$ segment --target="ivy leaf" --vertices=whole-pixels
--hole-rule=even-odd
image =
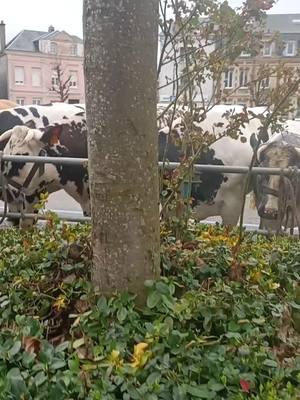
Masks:
[[[121,323],[125,320],[127,316],[127,312],[126,308],[123,307],[121,308],[117,311],[117,318],[120,323]]]
[[[23,378],[19,369],[20,368],[13,368],[8,372],[7,376],[7,380],[9,384],[11,393],[14,397],[14,398],[19,399],[24,398],[27,393],[27,390],[25,382]]]
[[[271,359],[266,359],[263,363],[263,365],[273,368],[277,368],[278,365],[277,362]]]
[[[215,393],[209,390],[208,390],[206,385],[193,386],[189,385],[185,385],[186,392],[193,396],[197,398],[206,399],[211,399],[215,397]]]
[[[8,352],[9,359],[10,358],[11,358],[19,352],[21,348],[21,341],[16,341],[13,346],[12,346]]]
[[[224,389],[224,385],[216,381],[215,381],[212,380],[208,382],[208,388],[213,391],[218,392]]]
[[[161,294],[156,291],[154,291],[148,296],[147,301],[147,307],[151,309],[155,307],[159,303],[161,299]]]
[[[47,380],[47,377],[43,371],[39,371],[41,372],[38,372],[34,378],[34,382],[36,386],[40,386],[41,385]]]
[[[55,361],[51,364],[51,368],[55,370],[60,369],[64,367],[65,367],[66,363],[64,360],[57,360]]]

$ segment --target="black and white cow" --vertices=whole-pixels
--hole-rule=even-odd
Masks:
[[[198,134],[213,134],[218,140],[214,143],[196,159],[196,164],[206,164],[230,166],[249,166],[253,155],[253,150],[251,142],[257,140],[261,123],[259,118],[253,116],[265,113],[265,107],[247,109],[245,123],[241,125],[237,133],[238,128],[231,134],[242,135],[237,139],[228,136],[222,137],[223,133],[230,126],[234,126],[229,122],[240,114],[244,119],[245,113],[245,109],[241,106],[218,105],[207,112],[206,117],[203,121],[195,122],[196,127],[201,128]],[[241,213],[242,200],[245,183],[245,175],[239,174],[218,173],[212,172],[202,172],[196,179],[201,181],[192,185],[191,190],[191,194],[194,200],[194,215],[196,219],[201,220],[211,216],[221,216],[223,224],[233,226],[237,224]],[[168,139],[169,128],[162,128],[159,133],[159,158],[162,159],[167,139],[169,143],[166,158],[170,161],[179,162],[183,155],[179,147]],[[173,121],[172,130],[175,135],[178,143],[185,133],[182,128],[181,117],[176,115]]]
[[[258,135],[261,124],[259,118],[251,118],[249,112],[244,124],[239,128],[242,134],[242,140],[229,137],[221,137],[229,124],[227,114],[232,114],[233,118],[240,114],[245,115],[243,106],[216,106],[209,111],[203,121],[195,121],[195,127],[198,135],[207,134],[215,135],[218,140],[197,158],[196,163],[222,165],[249,166],[253,153],[252,147],[250,143],[252,138]],[[236,225],[241,212],[242,198],[244,188],[245,176],[238,174],[232,174],[204,172],[200,174],[200,182],[192,185],[192,195],[194,199],[194,214],[197,219],[202,220],[210,216],[221,216],[224,224],[229,225]],[[87,157],[87,151],[77,151],[73,150],[79,145],[79,150],[86,149],[86,134],[81,133],[86,131],[85,124],[78,127],[76,123],[71,130],[67,121],[57,139],[54,147],[52,136],[60,127],[44,128],[40,130],[32,130],[23,126],[22,133],[18,128],[5,135],[10,138],[4,150],[4,154],[18,154],[39,155],[42,148],[47,150],[47,155],[54,156]],[[81,179],[87,179],[86,170],[79,173],[79,181],[69,179],[67,174],[62,178],[57,167],[46,165],[45,176],[40,177],[37,173],[27,190],[28,196],[33,196],[32,203],[36,201],[37,196],[42,189],[51,192],[63,188],[81,204],[84,211],[88,214],[89,210],[87,206],[88,190],[87,181],[83,186],[85,190],[81,193],[77,190],[81,183]],[[165,145],[168,140],[169,128],[165,122],[159,126],[159,160],[163,159],[164,154],[169,161],[180,161],[182,154],[180,146],[169,139],[169,145],[165,154]],[[7,176],[21,184],[25,181],[30,169],[30,164],[24,164],[16,168],[16,163],[10,163],[5,172]],[[180,110],[175,116],[172,124],[171,135],[176,134],[179,141],[183,140],[187,132],[184,116],[184,110]],[[264,108],[251,109],[253,113],[260,114],[264,112]],[[71,167],[69,173],[75,168]],[[64,172],[67,169],[61,167]],[[65,142],[68,137],[68,144]],[[233,134],[238,134],[234,130]]]
[[[257,175],[255,193],[258,214],[267,221],[267,229],[276,230],[280,228],[278,224],[285,220],[286,227],[293,228],[296,224],[296,217],[292,223],[291,216],[287,215],[291,210],[286,209],[286,202],[289,196],[292,196],[291,189],[295,191],[296,195],[296,204],[299,216],[300,218],[300,183],[296,176],[292,177],[292,185],[285,179],[277,175]],[[286,121],[285,126],[285,131],[276,134],[267,142],[260,147],[258,153],[258,166],[270,168],[282,168],[295,167],[300,168],[300,121]],[[286,210],[285,214],[282,212]]]
[[[24,125],[30,122],[31,126],[38,129],[57,123],[82,114],[85,110],[84,106],[77,104],[56,103],[52,103],[47,105],[36,105],[20,106],[0,111],[0,135],[10,129],[18,125]],[[4,149],[6,142],[2,141],[0,144],[0,150]]]
[[[54,103],[46,105],[40,105],[18,106],[13,108],[0,111],[0,152],[4,149],[8,141],[8,136],[3,137],[3,133],[17,126],[22,126],[28,124],[33,128],[42,129],[52,124],[62,123],[75,118],[79,118],[84,119],[85,110],[84,106],[77,104],[72,105],[64,103]],[[18,212],[20,208],[18,202],[13,201],[13,188],[8,194],[8,196],[10,201],[9,206],[10,211],[14,212]],[[0,200],[2,197],[0,189]],[[27,207],[25,207],[26,211]]]
[[[34,212],[34,206],[39,200],[40,194],[44,192],[52,193],[59,190],[63,189],[81,205],[84,215],[90,215],[90,207],[87,166],[69,165],[61,165],[45,164],[41,175],[37,169],[31,178],[25,188],[24,184],[32,169],[34,163],[14,162],[5,162],[3,172],[9,184],[12,188],[23,186],[22,190],[23,196],[22,210],[28,214]],[[78,116],[68,120],[63,123],[46,127],[42,129],[35,129],[25,126],[17,126],[3,134],[0,138],[0,144],[2,140],[8,141],[3,152],[4,155],[22,155],[58,157],[87,158],[87,138],[86,123],[83,117]],[[26,226],[31,225],[32,221],[24,219],[22,226]],[[10,199],[10,206],[15,204],[14,199]]]

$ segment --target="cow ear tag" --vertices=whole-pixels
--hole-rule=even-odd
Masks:
[[[50,145],[54,145],[58,143],[59,143],[59,137],[61,132],[61,128],[59,127],[54,127],[51,133],[50,144]]]

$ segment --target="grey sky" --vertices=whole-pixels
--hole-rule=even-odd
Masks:
[[[53,25],[55,29],[68,31],[68,33],[77,35],[82,37],[82,4],[83,0],[0,0],[1,5],[0,12],[0,20],[4,20],[6,24],[7,40],[9,40],[19,32],[24,29],[41,30],[47,30],[49,25]],[[277,3],[270,12],[275,13],[300,13],[300,0],[278,0]],[[230,4],[235,7],[241,6],[244,0],[229,0]]]

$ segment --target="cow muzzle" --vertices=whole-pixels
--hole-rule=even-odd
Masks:
[[[279,213],[277,209],[273,208],[265,207],[266,206],[262,206],[258,208],[258,215],[262,218],[270,220],[277,220],[278,218]]]

